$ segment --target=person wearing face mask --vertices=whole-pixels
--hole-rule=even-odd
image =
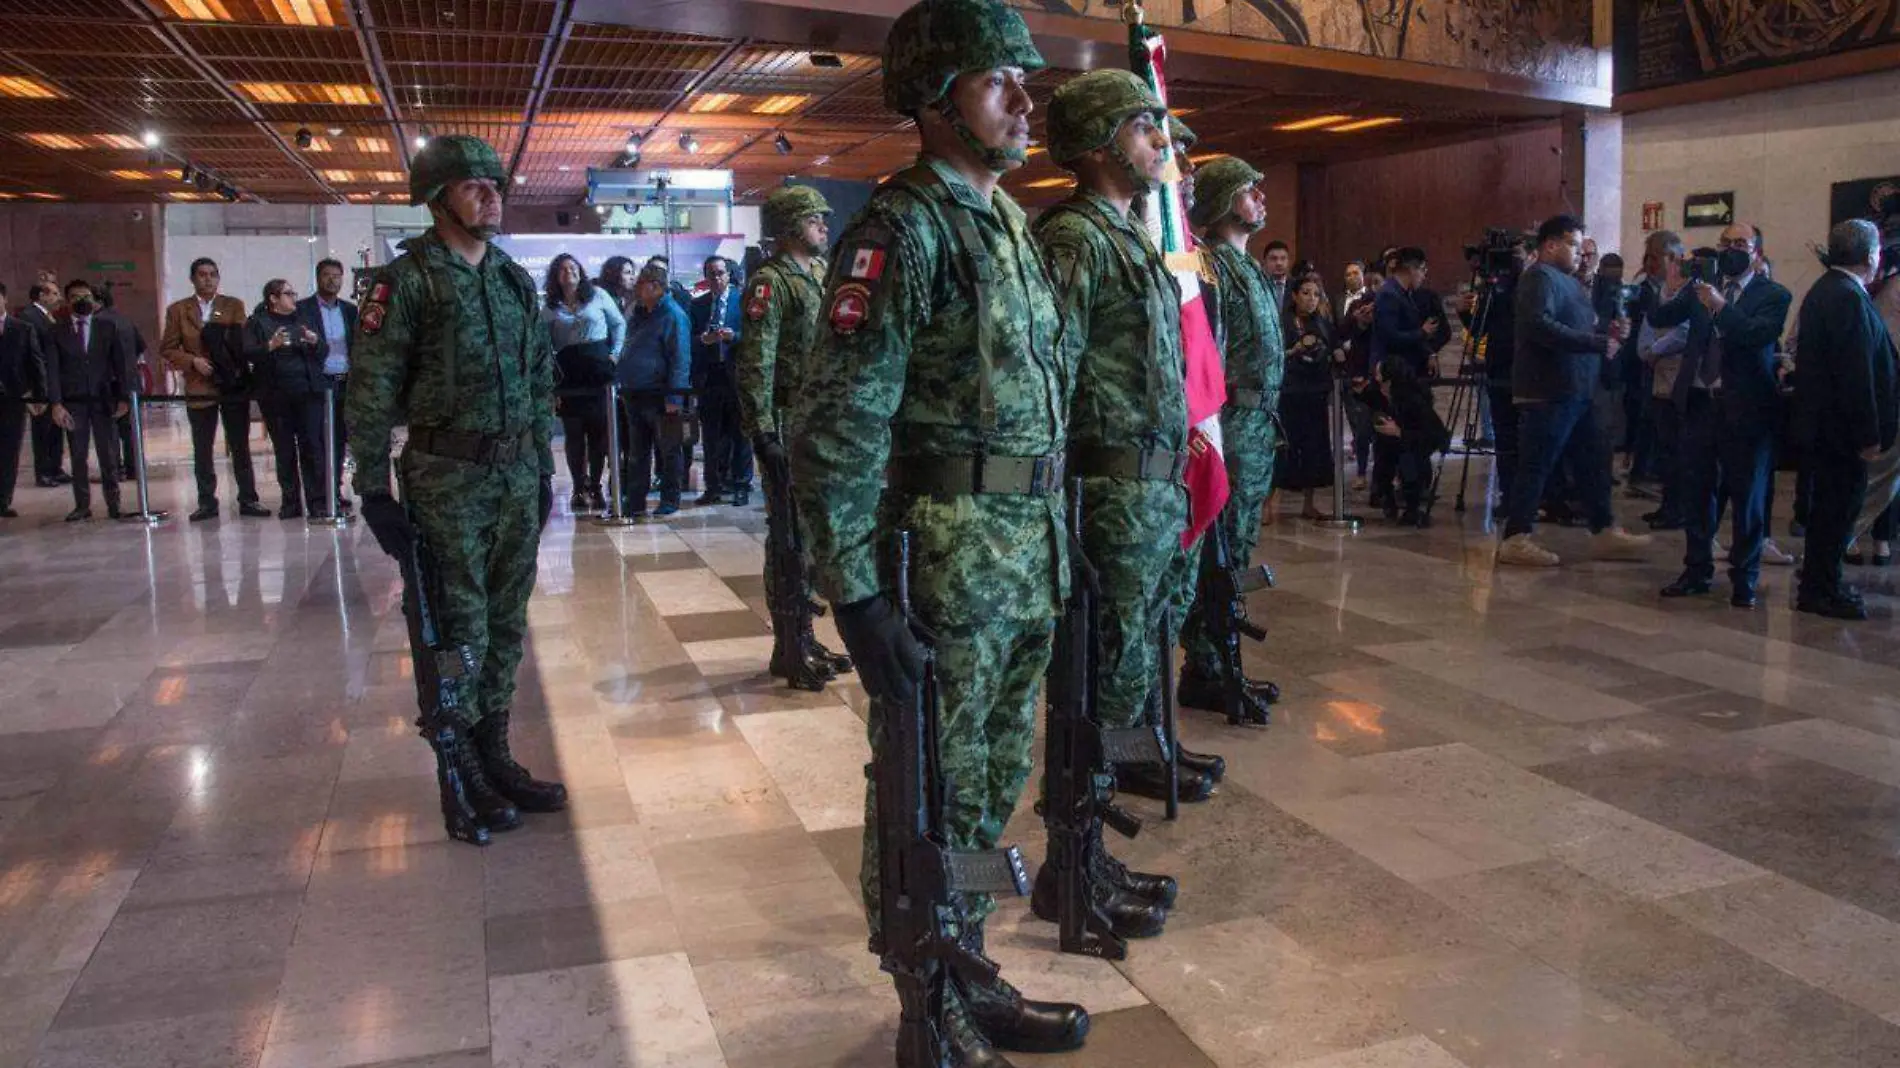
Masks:
[[[327,400],[323,338],[299,315],[296,293],[285,279],[271,279],[263,289],[263,303],[246,322],[242,352],[261,380],[267,422],[273,443],[280,496],[279,519],[325,516],[328,510],[323,451],[323,407]]]
[[[357,463],[354,478],[361,516],[385,553],[407,559],[420,538],[431,558],[432,604],[444,642],[464,648],[477,669],[462,678],[455,723],[426,723],[437,758],[455,768],[478,826],[497,833],[519,827],[522,813],[559,812],[568,802],[562,784],[535,779],[511,754],[511,707],[527,629],[527,607],[536,582],[539,538],[552,510],[553,353],[533,279],[491,240],[499,233],[508,174],[492,147],[478,138],[460,134],[434,137],[416,156],[410,174],[411,205],[427,205],[433,223],[427,233],[402,241],[403,254],[379,271],[359,314],[345,413]],[[392,488],[391,429],[405,423],[409,433]],[[450,829],[480,839],[459,821]],[[435,655],[428,649],[412,649],[417,658]]]
[[[118,444],[114,421],[129,413],[132,362],[131,339],[111,320],[98,316],[99,306],[86,280],[67,282],[65,297],[69,314],[56,323],[52,331],[53,343],[46,354],[47,394],[52,420],[66,432],[73,465],[74,508],[65,518],[68,523],[92,519],[88,446],[96,446],[102,493],[110,518],[120,518]]]
[[[1276,419],[1285,372],[1284,335],[1279,308],[1270,298],[1265,270],[1246,251],[1248,239],[1266,225],[1266,206],[1258,185],[1263,175],[1251,165],[1232,156],[1219,156],[1197,169],[1195,205],[1189,216],[1190,224],[1201,229],[1213,262],[1228,400],[1221,413],[1222,448],[1231,494],[1217,521],[1227,541],[1232,568],[1249,567],[1258,542],[1262,509],[1271,490],[1278,437]],[[1176,692],[1181,707],[1224,712],[1242,722],[1265,726],[1280,691],[1271,681],[1241,679],[1239,708],[1226,707],[1226,661],[1208,629],[1191,611],[1184,614],[1182,645],[1187,655]],[[1196,593],[1197,605],[1208,602]]]
[[[1692,337],[1702,341],[1685,349],[1675,388],[1684,399],[1679,458],[1686,546],[1682,575],[1661,592],[1668,599],[1708,593],[1714,573],[1713,542],[1724,492],[1732,509],[1734,535],[1730,550],[1731,603],[1738,608],[1755,607],[1768,522],[1767,514],[1779,402],[1775,355],[1793,296],[1762,271],[1759,234],[1750,224],[1736,223],[1723,231],[1718,244],[1719,279],[1698,279],[1650,313],[1649,322],[1664,329],[1688,322]]]
[[[883,183],[843,237],[830,274],[811,364],[824,384],[800,399],[801,428],[791,447],[792,486],[823,594],[875,708],[873,722],[893,721],[915,708],[926,660],[913,618],[935,647],[940,770],[954,800],[943,806],[942,835],[951,850],[994,850],[1029,776],[1038,690],[1052,657],[1053,623],[1067,592],[1069,567],[1064,525],[1066,409],[1074,372],[1054,292],[1023,212],[998,181],[1028,160],[1032,103],[1026,80],[1045,65],[1019,13],[998,0],[925,0],[900,13],[888,33],[881,76],[886,107],[914,121],[922,153],[916,162]],[[1082,1045],[1090,1019],[1081,1005],[1028,1000],[1005,979],[955,970],[926,1005],[908,1005],[905,1036],[935,1047],[899,1061],[1004,1067],[1002,1048],[1054,1053]],[[914,947],[882,946],[879,828],[902,835],[916,812],[879,810],[873,790],[868,797],[862,884],[874,943],[900,959]],[[940,904],[939,930],[974,955],[984,953],[984,922],[995,906],[989,893],[961,893]],[[910,577],[911,620],[899,610],[889,535],[908,530],[915,564]],[[873,732],[873,773],[901,757],[883,745]]]
[[[743,328],[739,294],[733,285],[732,264],[721,256],[711,256],[702,264],[707,290],[693,300],[688,310],[693,341],[691,377],[698,396],[697,408],[702,429],[705,490],[695,503],[702,507],[726,501],[739,508],[749,503],[753,466],[752,448],[742,429],[734,373],[734,360]]]

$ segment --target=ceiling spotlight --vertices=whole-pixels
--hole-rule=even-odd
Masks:
[[[596,215],[606,215],[608,211],[607,205],[603,204],[596,204],[594,208]]]
[[[142,134],[142,141],[145,147],[150,148],[157,148],[160,143],[160,136],[157,131],[149,129]]]
[[[189,185],[193,183],[194,175],[194,169],[188,164],[181,167],[180,172],[180,180],[182,184]]]
[[[220,183],[217,188],[217,195],[227,202],[235,202],[238,198],[238,192],[234,187],[227,183]]]
[[[525,184],[526,178],[524,174],[516,173],[512,180],[516,186]]]
[[[782,132],[777,135],[774,141],[774,145],[777,151],[781,155],[789,155],[793,151],[793,147],[792,143],[786,135]]]
[[[311,146],[314,140],[312,132],[307,128],[298,128],[295,133],[295,143],[297,148],[301,150],[308,150]]]
[[[681,150],[689,154],[695,154],[700,150],[700,145],[696,138],[691,133],[682,133],[678,141],[678,144]]]
[[[842,59],[838,55],[830,53],[814,52],[809,56],[811,65],[815,67],[833,69],[841,69],[844,65]]]
[[[413,142],[415,149],[420,150],[424,148],[428,144],[429,138],[423,134],[419,134],[415,137]]]

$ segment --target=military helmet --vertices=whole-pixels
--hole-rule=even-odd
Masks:
[[[1230,213],[1235,195],[1259,182],[1263,177],[1262,173],[1243,160],[1230,156],[1219,156],[1200,166],[1195,173],[1195,204],[1190,215],[1190,221],[1196,228],[1206,228]]]
[[[1192,147],[1198,140],[1198,135],[1179,118],[1171,113],[1168,117],[1168,127],[1170,140],[1174,143],[1186,147]]]
[[[473,135],[451,134],[432,138],[415,156],[410,169],[410,201],[413,206],[428,203],[450,184],[472,178],[488,178],[505,187],[508,175],[496,152],[488,143]]]
[[[1165,110],[1149,86],[1128,70],[1102,69],[1079,75],[1058,88],[1049,105],[1048,148],[1051,160],[1064,165],[1088,152],[1111,144],[1126,119],[1148,112],[1160,121],[1165,115]]]
[[[829,214],[832,210],[818,190],[809,186],[794,185],[780,188],[767,197],[762,210],[762,231],[765,236],[779,237],[794,230],[803,219],[815,214]]]
[[[887,108],[908,115],[943,98],[958,75],[1004,67],[1019,67],[1029,72],[1046,66],[1018,12],[998,0],[921,0],[898,16],[888,35],[883,56],[883,93]]]

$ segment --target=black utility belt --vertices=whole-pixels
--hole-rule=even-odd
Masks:
[[[893,460],[887,469],[887,483],[891,489],[904,493],[944,497],[993,494],[1047,496],[1058,492],[1064,482],[1065,454],[1059,452],[1051,455],[1031,457],[986,455],[935,457],[907,457]]]
[[[465,462],[493,466],[506,465],[530,453],[534,445],[532,431],[525,431],[513,436],[488,435],[476,432],[420,427],[411,427],[406,447],[433,455]]]
[[[1277,396],[1258,390],[1243,389],[1230,391],[1225,407],[1252,410],[1265,410],[1277,406]]]
[[[1099,447],[1073,449],[1071,460],[1072,473],[1084,477],[1111,478],[1139,481],[1180,482],[1184,477],[1190,453],[1150,449]]]

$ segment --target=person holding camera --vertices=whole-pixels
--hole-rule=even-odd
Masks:
[[[1519,450],[1518,417],[1511,391],[1516,339],[1514,303],[1517,284],[1528,262],[1530,251],[1523,236],[1496,231],[1487,236],[1487,246],[1467,246],[1465,252],[1474,265],[1475,287],[1463,295],[1458,315],[1466,329],[1477,334],[1486,378],[1492,436],[1496,452],[1496,468],[1500,494],[1507,502],[1515,476]]]
[[[1689,322],[1691,342],[1684,350],[1674,389],[1682,421],[1679,455],[1686,543],[1683,574],[1660,592],[1667,599],[1708,593],[1714,572],[1713,544],[1723,490],[1732,505],[1734,535],[1730,553],[1731,605],[1745,609],[1755,607],[1767,525],[1767,511],[1773,465],[1778,397],[1776,350],[1793,298],[1787,289],[1769,278],[1762,269],[1760,231],[1739,222],[1721,232],[1714,276],[1708,276],[1706,261],[1696,266],[1688,284],[1649,314],[1650,324],[1665,330]],[[1681,261],[1675,260],[1668,269],[1680,272]]]
[[[1515,348],[1512,393],[1520,418],[1520,456],[1509,499],[1508,520],[1496,560],[1501,566],[1554,567],[1561,559],[1533,539],[1538,507],[1551,473],[1569,450],[1583,459],[1602,455],[1591,403],[1606,357],[1629,335],[1629,321],[1616,318],[1600,331],[1589,294],[1576,277],[1583,239],[1583,225],[1572,216],[1558,215],[1544,222],[1537,233],[1537,259],[1520,278],[1514,302]],[[1603,560],[1639,559],[1650,538],[1629,534],[1616,525],[1610,503],[1608,465],[1586,462],[1576,464],[1592,533],[1591,556]]]
[[[244,325],[243,352],[262,385],[267,428],[272,440],[281,499],[278,517],[284,520],[327,515],[322,428],[328,381],[323,373],[325,340],[297,312],[297,294],[285,279],[271,279],[263,289],[263,302]]]
[[[1868,490],[1869,463],[1895,447],[1900,428],[1900,370],[1895,344],[1868,291],[1878,277],[1881,259],[1880,231],[1867,220],[1848,220],[1830,231],[1827,256],[1829,271],[1811,287],[1801,306],[1800,380],[1796,395],[1796,429],[1814,481],[1807,528],[1807,541],[1795,609],[1842,620],[1865,620],[1868,615],[1862,598],[1842,578],[1843,557]]]

